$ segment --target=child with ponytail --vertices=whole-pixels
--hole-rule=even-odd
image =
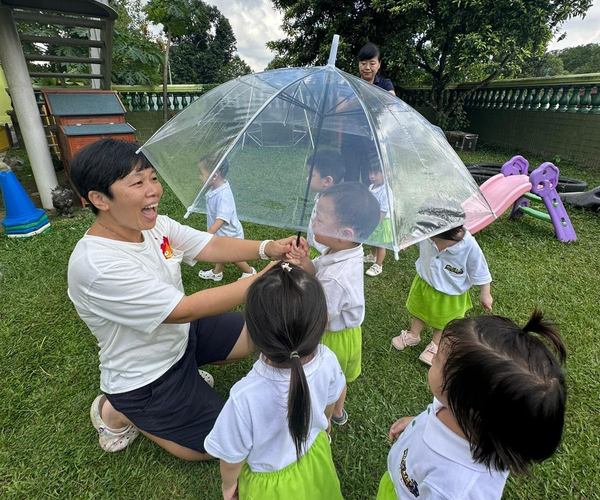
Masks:
[[[345,378],[335,355],[320,342],[327,323],[327,305],[322,287],[317,279],[287,262],[283,262],[267,272],[249,287],[246,299],[245,318],[249,336],[261,355],[248,375],[233,386],[229,398],[204,444],[207,452],[220,459],[223,498],[272,500],[286,498],[298,500],[341,499],[340,485],[332,459],[327,432],[334,405],[345,387]]]
[[[508,473],[522,474],[527,472],[533,463],[543,461],[552,456],[560,442],[564,424],[566,396],[565,378],[561,365],[566,357],[565,346],[553,326],[543,319],[542,313],[535,311],[523,329],[509,319],[497,316],[480,316],[452,321],[444,329],[427,379],[434,396],[433,404],[417,417],[404,417],[393,423],[389,433],[390,440],[398,438],[388,456],[388,471],[381,480],[377,500],[415,499],[424,500],[433,499],[500,500]]]

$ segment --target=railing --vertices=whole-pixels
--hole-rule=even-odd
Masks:
[[[162,111],[164,106],[162,86],[135,86],[113,85],[111,89],[117,91],[121,100],[127,111]],[[205,93],[219,84],[201,84],[199,85],[167,85],[168,99],[168,105],[169,109],[176,112],[182,110]]]
[[[523,111],[561,112],[600,114],[600,93],[598,89],[600,85],[600,74],[573,75],[554,77],[507,80],[496,80],[484,87],[476,90],[466,97],[464,103],[464,108],[481,108]],[[399,97],[413,107],[428,106],[427,101],[432,87],[420,86],[405,86],[397,89]],[[461,94],[477,85],[476,83],[464,83],[450,86],[444,93],[445,102],[452,102]]]

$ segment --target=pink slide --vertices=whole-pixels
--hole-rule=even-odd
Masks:
[[[492,215],[466,223],[467,228],[472,235],[489,225],[517,200],[524,194],[530,191],[532,187],[528,175],[512,175],[505,177],[501,172],[491,178],[481,185],[480,190],[490,205],[496,216]],[[463,208],[467,216],[467,221],[469,218],[469,199],[463,204]]]

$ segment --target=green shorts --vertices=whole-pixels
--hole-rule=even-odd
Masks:
[[[361,374],[362,348],[362,331],[360,327],[350,328],[341,331],[333,332],[325,330],[321,343],[327,346],[335,353],[343,371],[347,382],[352,382]]]
[[[391,218],[384,218],[378,225],[369,238],[369,241],[374,243],[391,244],[393,241],[393,235],[391,222]]]
[[[323,499],[342,500],[340,484],[332,458],[331,450],[326,431],[321,431],[310,448],[299,460],[280,470],[273,472],[252,472],[245,462],[238,480],[238,488],[239,500],[279,500],[285,498],[297,500],[310,500]]]
[[[435,329],[443,330],[447,323],[454,319],[463,318],[466,312],[472,308],[472,303],[468,290],[460,295],[448,295],[438,291],[432,287],[423,279],[418,275],[416,275],[411,286],[406,304],[407,309],[413,316],[420,319],[428,325]]]
[[[321,254],[316,248],[312,247],[310,247],[309,250],[309,256],[311,260],[313,260],[321,256]]]
[[[389,472],[386,471],[380,482],[376,500],[397,500],[397,497],[393,483],[390,477]]]

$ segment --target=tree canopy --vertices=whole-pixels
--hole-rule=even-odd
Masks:
[[[341,56],[338,66],[356,74],[356,55],[361,46],[369,40],[380,47],[384,61],[384,70],[397,87],[405,83],[430,83],[433,88],[428,102],[436,112],[441,125],[446,125],[448,117],[463,101],[468,94],[487,84],[511,66],[520,65],[526,57],[543,54],[548,43],[563,22],[571,17],[584,14],[591,5],[593,0],[338,0],[274,0],[274,5],[284,13],[283,28],[287,38],[268,43],[281,59],[291,65],[325,64],[333,33],[341,36]],[[457,100],[448,103],[443,93],[449,84],[463,81],[476,81],[479,85],[462,93]]]

